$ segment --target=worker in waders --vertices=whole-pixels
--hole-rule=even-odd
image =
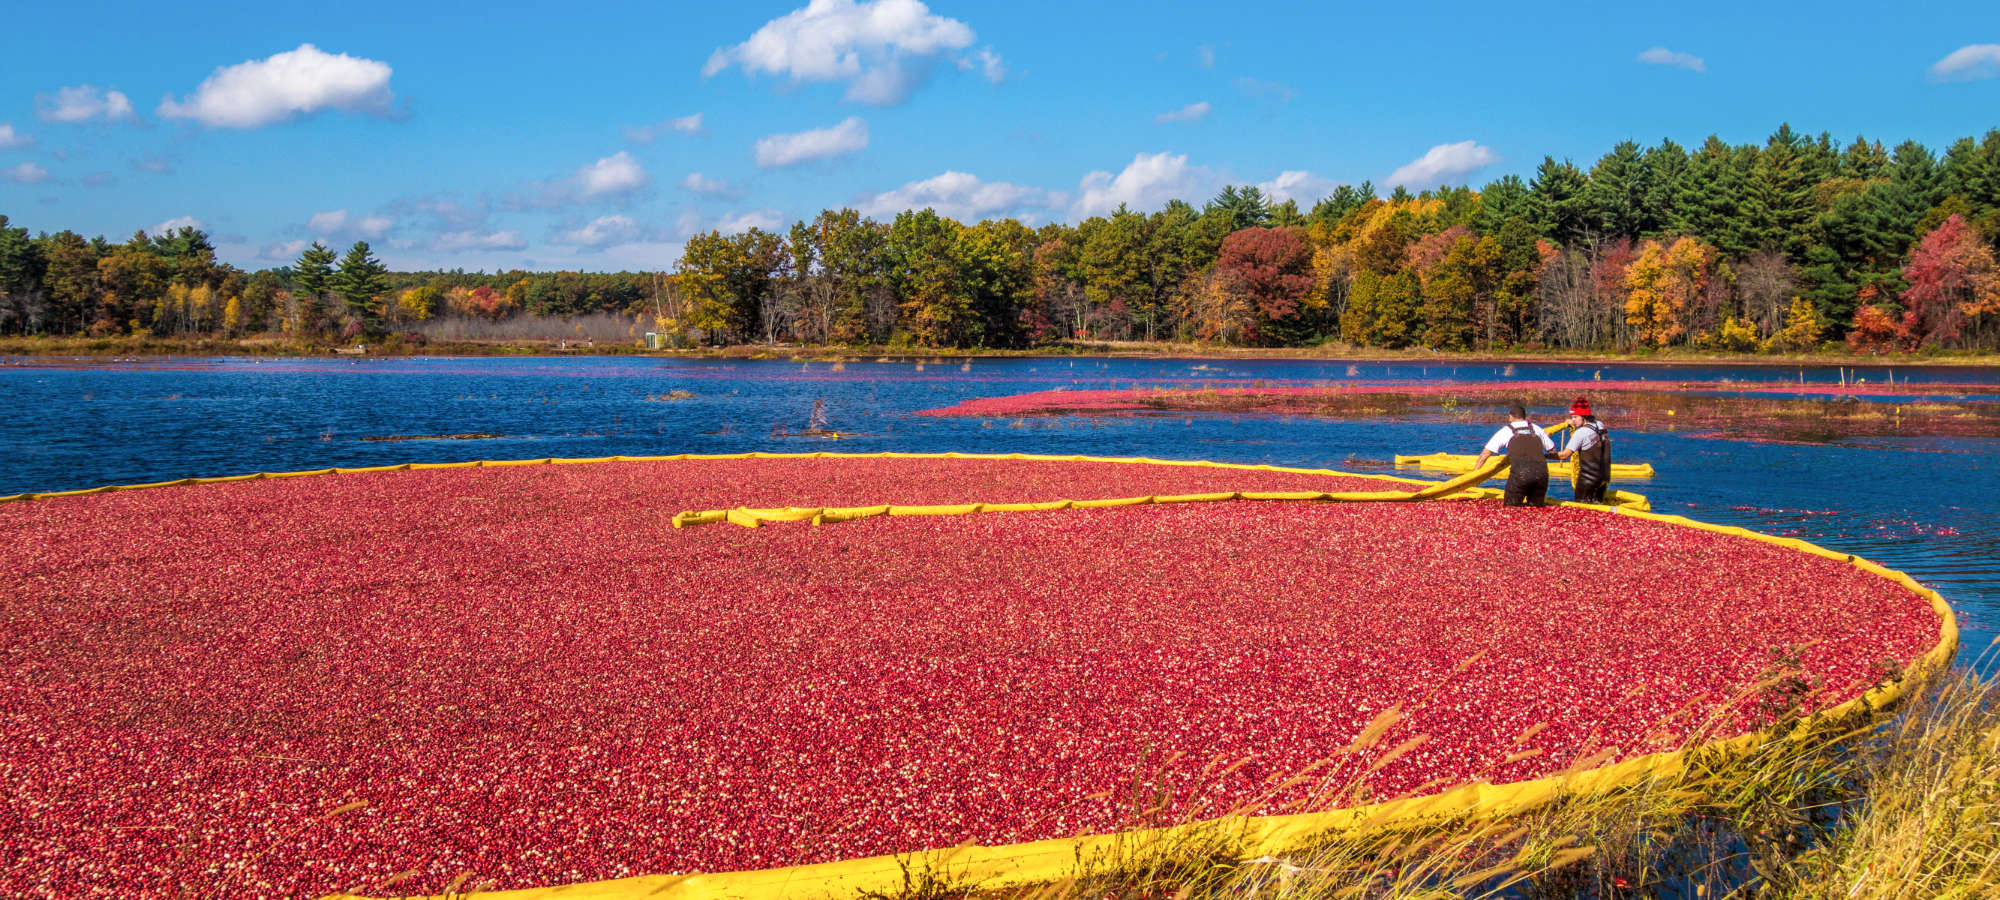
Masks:
[[[1549,478],[1546,459],[1557,447],[1544,430],[1528,421],[1525,407],[1516,404],[1509,411],[1509,423],[1496,431],[1486,444],[1476,460],[1475,467],[1483,466],[1488,459],[1497,454],[1505,454],[1510,462],[1504,497],[1506,506],[1545,506]]]
[[[1610,479],[1611,461],[1608,429],[1594,415],[1586,398],[1578,397],[1571,406],[1568,417],[1571,432],[1565,448],[1556,455],[1559,460],[1574,460],[1576,464],[1575,495],[1577,502],[1603,504]]]

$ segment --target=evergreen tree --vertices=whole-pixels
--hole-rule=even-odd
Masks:
[[[1634,238],[1643,230],[1642,216],[1646,200],[1642,157],[1637,143],[1627,140],[1617,144],[1612,151],[1600,159],[1591,172],[1587,191],[1588,221],[1591,228],[1606,238]]]
[[[1650,236],[1682,228],[1681,200],[1685,191],[1689,159],[1686,150],[1672,140],[1663,140],[1659,146],[1647,150],[1642,157],[1641,187],[1643,199],[1639,205],[1638,223],[1640,236]]]
[[[1813,176],[1817,164],[1808,159],[1810,144],[1790,130],[1788,123],[1771,135],[1762,151],[1756,157],[1749,185],[1760,220],[1749,223],[1744,243],[1752,249],[1773,249],[1782,251],[1794,264],[1803,263],[1816,210],[1813,191],[1819,180]]]
[[[1269,224],[1273,212],[1269,200],[1258,187],[1248,185],[1239,187],[1231,185],[1224,187],[1218,195],[1209,202],[1208,209],[1221,211],[1230,217],[1233,231],[1249,227],[1259,227]]]
[[[1530,185],[1532,220],[1540,235],[1560,245],[1566,246],[1579,240],[1588,228],[1590,214],[1587,195],[1588,178],[1568,159],[1558,163],[1551,157],[1545,157]]]
[[[343,298],[351,316],[372,325],[377,317],[372,305],[375,298],[388,290],[387,269],[380,261],[372,256],[370,246],[364,241],[357,241],[342,259],[338,270],[331,279],[331,288]]]
[[[1483,234],[1491,235],[1497,233],[1502,225],[1512,218],[1532,218],[1532,198],[1526,183],[1517,175],[1509,174],[1485,186],[1480,192],[1480,209],[1473,223],[1476,230]]]
[[[1865,181],[1886,177],[1890,164],[1889,156],[1880,143],[1867,141],[1864,137],[1859,136],[1842,152],[1836,171],[1841,177]]]
[[[1344,184],[1337,186],[1333,192],[1315,204],[1308,217],[1308,223],[1332,225],[1364,206],[1369,201],[1376,198],[1371,181],[1365,181],[1358,186]]]
[[[332,265],[336,258],[336,254],[317,240],[304,249],[293,267],[293,284],[308,300],[317,301],[324,297],[332,288]]]

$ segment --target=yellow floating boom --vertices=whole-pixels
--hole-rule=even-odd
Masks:
[[[1423,470],[1460,474],[1472,472],[1477,456],[1473,454],[1457,454],[1440,452],[1427,455],[1396,455],[1393,460],[1397,466],[1416,466]],[[1611,467],[1611,477],[1614,482],[1632,478],[1651,478],[1656,473],[1650,463],[1613,463]],[[1563,462],[1551,460],[1547,463],[1550,476],[1567,479],[1574,477],[1576,466],[1574,462]]]

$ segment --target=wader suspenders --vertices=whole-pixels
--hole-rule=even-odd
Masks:
[[[1517,427],[1509,424],[1513,434],[1508,445],[1508,453],[1510,470],[1509,484],[1524,485],[1535,480],[1547,478],[1547,466],[1544,456],[1545,448],[1531,425]]]

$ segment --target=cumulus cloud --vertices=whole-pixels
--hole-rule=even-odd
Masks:
[[[1427,189],[1457,180],[1474,171],[1499,161],[1500,157],[1489,148],[1468,141],[1434,146],[1421,157],[1396,170],[1385,179],[1384,184],[1391,187],[1400,185],[1413,190]]]
[[[650,176],[629,152],[622,151],[582,166],[567,178],[541,182],[530,182],[524,192],[510,201],[514,206],[522,208],[545,208],[604,200],[624,200],[642,191],[650,184]]]
[[[156,112],[163,117],[194,120],[209,127],[245,129],[263,127],[329,109],[386,117],[393,115],[394,96],[389,84],[393,70],[387,63],[341,54],[328,54],[308,42],[294,50],[217,69],[184,100],[164,97]]]
[[[1304,207],[1308,207],[1330,194],[1340,183],[1301,170],[1288,170],[1282,172],[1273,180],[1260,183],[1256,186],[1275,202],[1293,201]]]
[[[1663,47],[1653,47],[1637,55],[1636,60],[1646,64],[1678,67],[1699,73],[1705,73],[1705,61],[1701,58],[1688,53],[1669,50]]]
[[[1140,153],[1121,172],[1093,171],[1081,180],[1072,213],[1077,218],[1108,214],[1121,205],[1140,211],[1148,211],[1163,206],[1168,200],[1208,196],[1218,179],[1215,173],[1203,167],[1189,165],[1186,156],[1161,152],[1152,154]]]
[[[492,231],[469,230],[439,233],[424,244],[429,250],[440,251],[520,250],[527,248],[527,243],[516,230]]]
[[[574,177],[575,182],[584,197],[588,199],[611,195],[629,194],[644,187],[649,181],[649,177],[637,161],[627,152],[621,151],[616,154],[580,168]]]
[[[1959,48],[1932,65],[1929,70],[1929,79],[1934,82],[1961,82],[2000,77],[2000,44],[1973,44]]]
[[[658,137],[669,133],[689,135],[696,135],[705,133],[702,113],[695,113],[654,124],[627,128],[622,132],[625,139],[633,143],[644,144],[652,144]]]
[[[868,216],[887,219],[907,210],[933,209],[940,215],[963,222],[972,222],[1024,210],[1042,210],[1063,203],[1061,194],[1037,188],[998,182],[984,182],[973,175],[952,170],[931,178],[911,182],[893,190],[866,197],[857,204],[859,211]]]
[[[734,196],[737,192],[733,186],[722,180],[710,178],[699,172],[692,172],[678,182],[682,188],[693,193],[720,196]]]
[[[379,214],[363,216],[351,215],[344,209],[317,212],[310,217],[307,224],[308,231],[317,237],[353,237],[372,241],[381,239],[396,222],[392,216]]]
[[[802,132],[769,135],[756,141],[754,152],[756,164],[763,168],[787,167],[811,161],[859,152],[870,144],[867,124],[858,117],[850,117],[836,125]]]
[[[1197,121],[1206,117],[1212,110],[1212,105],[1206,101],[1200,101],[1186,106],[1178,110],[1159,114],[1155,116],[1155,121],[1160,123]]]
[[[297,240],[277,242],[265,246],[259,250],[258,255],[261,259],[289,261],[296,259],[306,248],[310,242],[306,240]]]
[[[714,228],[725,234],[741,233],[753,228],[771,231],[783,226],[785,221],[781,213],[773,208],[734,213],[722,217],[715,222]]]
[[[966,23],[934,14],[919,0],[813,0],[806,6],[766,23],[741,44],[716,49],[701,70],[709,78],[735,65],[748,74],[766,73],[788,77],[793,83],[843,81],[847,83],[846,99],[884,107],[899,104],[926,81],[936,61],[949,58],[960,69],[978,68],[992,82],[1004,78],[1004,64],[990,47],[968,56],[961,53],[976,42],[976,34]]]
[[[645,231],[638,222],[624,215],[611,215],[598,218],[578,227],[559,230],[551,239],[551,243],[587,248],[598,248],[635,242],[644,237]]]
[[[31,162],[23,162],[11,167],[0,171],[0,177],[4,177],[8,181],[19,184],[34,184],[46,182],[51,178],[47,170]]]
[[[7,150],[28,148],[34,145],[35,141],[30,135],[17,131],[11,123],[0,123],[0,150]]]
[[[93,85],[63,86],[53,94],[37,94],[35,102],[38,117],[45,121],[69,123],[82,123],[94,121],[114,122],[136,118],[133,105],[127,96],[117,90],[101,90]]]
[[[172,234],[183,228],[191,228],[202,231],[206,231],[207,227],[201,220],[192,216],[183,215],[169,219],[145,229],[147,234],[156,237]]]

